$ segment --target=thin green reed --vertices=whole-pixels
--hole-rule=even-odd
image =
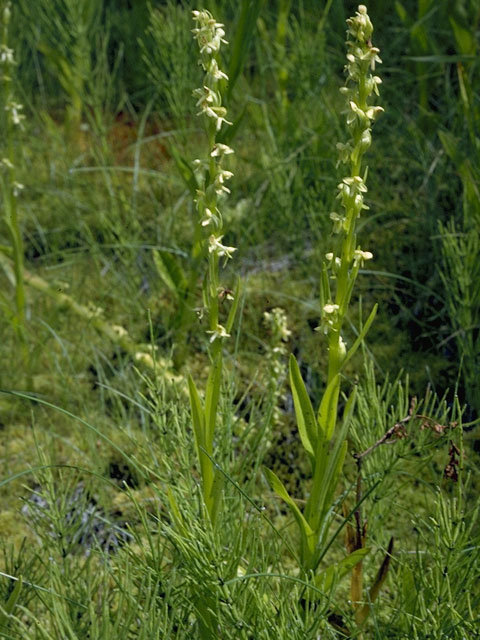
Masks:
[[[15,149],[16,137],[25,117],[22,113],[23,106],[17,102],[14,94],[13,83],[16,63],[13,50],[8,46],[9,25],[11,16],[11,2],[4,2],[1,8],[0,81],[0,100],[1,120],[3,124],[4,148],[0,164],[0,175],[3,197],[3,212],[10,243],[9,248],[2,248],[7,254],[12,256],[14,265],[15,309],[11,321],[14,328],[24,345],[26,340],[25,333],[25,302],[23,250],[23,241],[18,211],[18,199],[24,187],[17,179],[17,155]]]
[[[338,144],[339,162],[347,166],[347,173],[338,186],[339,212],[332,212],[333,231],[337,238],[323,265],[321,285],[321,300],[322,314],[320,330],[325,334],[328,345],[327,385],[317,413],[314,412],[295,357],[290,357],[290,380],[300,438],[311,462],[312,484],[302,512],[276,475],[270,470],[265,471],[273,489],[289,506],[297,523],[300,535],[299,562],[304,571],[315,571],[325,554],[330,525],[332,521],[337,488],[347,449],[347,433],[355,401],[354,391],[349,395],[341,421],[338,414],[343,369],[361,344],[374,319],[377,308],[376,304],[349,350],[343,337],[343,330],[358,273],[363,263],[373,257],[372,253],[361,249],[356,238],[357,220],[368,207],[365,203],[367,168],[363,166],[363,157],[371,145],[371,124],[384,109],[371,103],[372,94],[378,95],[379,77],[374,75],[375,65],[380,62],[379,51],[371,42],[373,27],[364,5],[359,5],[356,15],[348,20],[346,82],[341,91],[346,98],[349,141]],[[362,549],[352,559],[359,561],[367,551]]]
[[[222,197],[230,192],[225,183],[234,175],[223,168],[224,157],[233,153],[231,148],[217,140],[223,124],[228,124],[226,108],[222,104],[222,87],[228,80],[227,75],[219,68],[218,57],[222,44],[227,44],[222,24],[216,22],[208,11],[192,11],[196,27],[192,30],[200,52],[199,62],[205,73],[202,86],[194,91],[198,113],[203,119],[208,145],[208,157],[194,161],[198,185],[195,201],[198,217],[196,235],[200,254],[206,254],[206,272],[203,285],[203,307],[199,313],[206,316],[208,324],[210,368],[205,395],[204,403],[191,377],[189,377],[189,389],[196,448],[200,464],[203,498],[211,523],[215,525],[221,494],[222,476],[215,470],[212,458],[214,436],[221,390],[223,365],[223,343],[230,335],[238,303],[238,287],[234,293],[220,285],[220,264],[222,260],[226,263],[236,249],[223,244],[223,220],[220,208]],[[232,301],[226,322],[222,323],[221,308],[227,301]]]

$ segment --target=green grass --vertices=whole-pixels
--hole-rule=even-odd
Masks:
[[[35,639],[291,638],[460,639],[479,636],[478,426],[469,425],[478,419],[478,296],[473,285],[479,221],[475,188],[480,170],[478,140],[478,9],[474,1],[377,3],[369,8],[382,61],[381,101],[386,113],[375,123],[368,159],[368,213],[359,220],[359,241],[375,254],[360,272],[344,330],[350,346],[375,301],[380,307],[366,342],[344,370],[344,387],[357,386],[357,403],[348,440],[348,451],[327,536],[329,547],[319,569],[338,566],[334,581],[320,583],[298,568],[298,532],[289,509],[270,489],[262,466],[274,470],[303,511],[309,489],[309,461],[298,436],[288,378],[288,353],[294,353],[313,406],[319,406],[326,381],[328,346],[317,331],[322,311],[319,301],[322,263],[332,244],[330,212],[335,209],[336,186],[343,176],[334,146],[345,139],[342,95],[346,20],[357,6],[334,1],[319,28],[325,2],[205,2],[225,29],[230,45],[222,51],[222,65],[235,80],[224,97],[233,126],[223,134],[236,155],[227,158],[232,192],[223,206],[226,245],[239,247],[224,273],[225,282],[242,279],[238,318],[227,347],[212,462],[224,485],[216,527],[204,515],[201,477],[191,423],[187,374],[204,390],[210,366],[205,328],[192,310],[202,305],[202,277],[193,254],[197,213],[192,201],[187,165],[206,152],[192,92],[203,81],[191,32],[190,2],[148,3],[40,1],[14,3],[8,40],[18,62],[12,88],[27,117],[15,135],[16,179],[26,186],[17,200],[26,292],[24,338],[16,327],[14,257],[6,224],[0,227],[0,465],[0,518],[3,558],[0,568],[0,637]],[[365,626],[358,626],[350,601],[350,571],[340,571],[348,547],[341,499],[353,511],[360,498],[359,523],[368,522],[362,603],[371,606]],[[170,257],[194,283],[184,298],[165,278],[154,253]],[[291,335],[282,342],[263,314],[282,307]],[[379,445],[358,464],[353,454],[366,451],[398,422],[409,436]],[[374,603],[371,590],[392,536],[395,542],[386,578]],[[82,5],[93,7],[72,30],[64,13]],[[60,69],[49,47],[54,41],[68,64]],[[7,157],[7,136],[1,136],[2,157]]]

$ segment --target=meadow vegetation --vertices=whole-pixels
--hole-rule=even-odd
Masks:
[[[462,639],[480,637],[480,435],[480,139],[479,60],[480,8],[475,0],[400,0],[367,6],[333,0],[206,0],[201,7],[190,0],[0,0],[0,186],[2,190],[0,225],[0,460],[0,517],[2,557],[0,572],[0,637],[42,640],[217,639]]]

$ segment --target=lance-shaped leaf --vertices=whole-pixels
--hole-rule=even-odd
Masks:
[[[325,520],[333,501],[340,474],[342,470],[347,450],[347,444],[346,440],[356,397],[356,388],[354,388],[347,402],[344,412],[341,426],[332,449],[328,450],[328,442],[324,441],[323,446],[317,446],[315,468],[311,492],[305,510],[305,516],[312,527],[317,533],[324,528]]]
[[[370,552],[370,548],[362,548],[351,553],[337,563],[329,567],[315,577],[315,585],[325,593],[328,593],[335,583],[342,579],[346,575]]]
[[[204,412],[201,399],[195,384],[191,376],[189,374],[188,379],[189,395],[192,415],[193,429],[194,429],[195,443],[197,447],[197,453],[200,454],[199,447],[205,447],[205,431]]]
[[[300,372],[298,364],[294,356],[291,354],[289,363],[290,375],[290,381],[294,403],[297,424],[301,440],[304,447],[313,460],[315,450],[317,446],[317,423],[312,405]]]
[[[311,526],[317,534],[325,530],[326,519],[331,511],[333,499],[337,486],[339,477],[342,470],[347,449],[347,442],[339,439],[336,443],[332,451],[326,456],[327,464],[322,470],[318,464],[316,467],[311,494],[307,502],[305,513]]]
[[[200,396],[193,380],[189,374],[188,381],[189,393],[192,417],[195,446],[200,465],[203,483],[203,490],[205,498],[209,495],[213,481],[213,471],[212,464],[209,458],[205,453],[206,448],[205,418],[205,414]]]
[[[339,374],[336,374],[327,386],[320,405],[318,415],[318,421],[320,428],[324,434],[324,438],[328,441],[332,438],[337,420],[337,415],[338,401],[340,389],[340,378]]]
[[[220,338],[214,346],[214,352],[212,358],[212,365],[208,377],[205,395],[205,449],[210,454],[212,453],[213,441],[217,412],[219,401],[222,376],[222,346]]]
[[[264,468],[264,470],[270,485],[275,492],[290,508],[299,528],[302,540],[303,546],[310,558],[313,555],[315,546],[314,532],[308,523],[293,499],[289,495],[283,484],[276,474],[267,468]]]
[[[347,438],[350,422],[352,416],[356,398],[356,387],[354,387],[345,407],[341,427],[338,431],[333,449],[329,454],[328,466],[326,475],[327,481],[325,484],[325,494],[323,498],[323,505],[325,505],[325,509],[331,504],[338,484],[338,479],[343,468],[343,465],[347,450]]]

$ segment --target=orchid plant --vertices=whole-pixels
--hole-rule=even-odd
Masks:
[[[361,248],[357,241],[357,223],[362,213],[369,209],[365,203],[367,168],[363,166],[363,158],[371,144],[371,125],[384,109],[372,103],[372,96],[378,96],[381,79],[374,73],[376,64],[381,62],[378,49],[371,44],[373,27],[365,6],[360,4],[356,15],[348,20],[346,81],[341,90],[346,99],[346,121],[349,137],[348,142],[338,144],[339,162],[347,166],[348,171],[338,186],[339,211],[330,213],[337,242],[326,255],[322,270],[321,291],[321,323],[319,329],[326,337],[328,348],[327,384],[318,411],[314,411],[295,357],[290,356],[290,379],[300,439],[311,463],[311,485],[302,511],[278,478],[270,469],[265,472],[274,491],[288,504],[297,524],[300,542],[298,560],[301,569],[307,573],[316,572],[329,546],[328,538],[333,520],[337,489],[347,449],[347,435],[355,401],[355,389],[349,396],[341,419],[338,412],[343,369],[361,344],[374,319],[377,307],[373,307],[357,338],[348,349],[343,333],[345,323],[356,280],[362,265],[373,257],[372,253]],[[336,571],[347,573],[365,556],[369,549],[356,549],[336,567]],[[327,571],[316,576],[317,584],[326,589],[333,578],[332,572]]]
[[[208,378],[204,402],[201,398],[193,379],[189,376],[189,390],[196,449],[200,464],[203,498],[211,523],[215,525],[221,494],[222,476],[215,470],[213,459],[213,444],[222,380],[223,358],[223,344],[230,336],[237,308],[239,296],[238,285],[234,292],[220,284],[220,266],[232,258],[235,248],[223,243],[224,232],[221,205],[222,198],[231,191],[225,184],[234,175],[223,167],[224,158],[233,153],[233,149],[217,140],[223,126],[231,124],[227,119],[227,110],[222,104],[221,84],[228,81],[228,77],[219,67],[218,57],[221,46],[226,43],[223,25],[217,22],[207,10],[193,11],[195,26],[193,33],[200,52],[199,62],[205,73],[202,85],[192,93],[197,99],[198,115],[203,118],[208,144],[208,157],[194,161],[198,185],[195,201],[198,217],[197,226],[204,239],[203,250],[206,255],[207,265],[203,288],[203,307],[198,311],[201,317],[206,316],[208,321],[209,353],[211,366]],[[222,322],[220,306],[227,301],[232,302],[225,322]]]

